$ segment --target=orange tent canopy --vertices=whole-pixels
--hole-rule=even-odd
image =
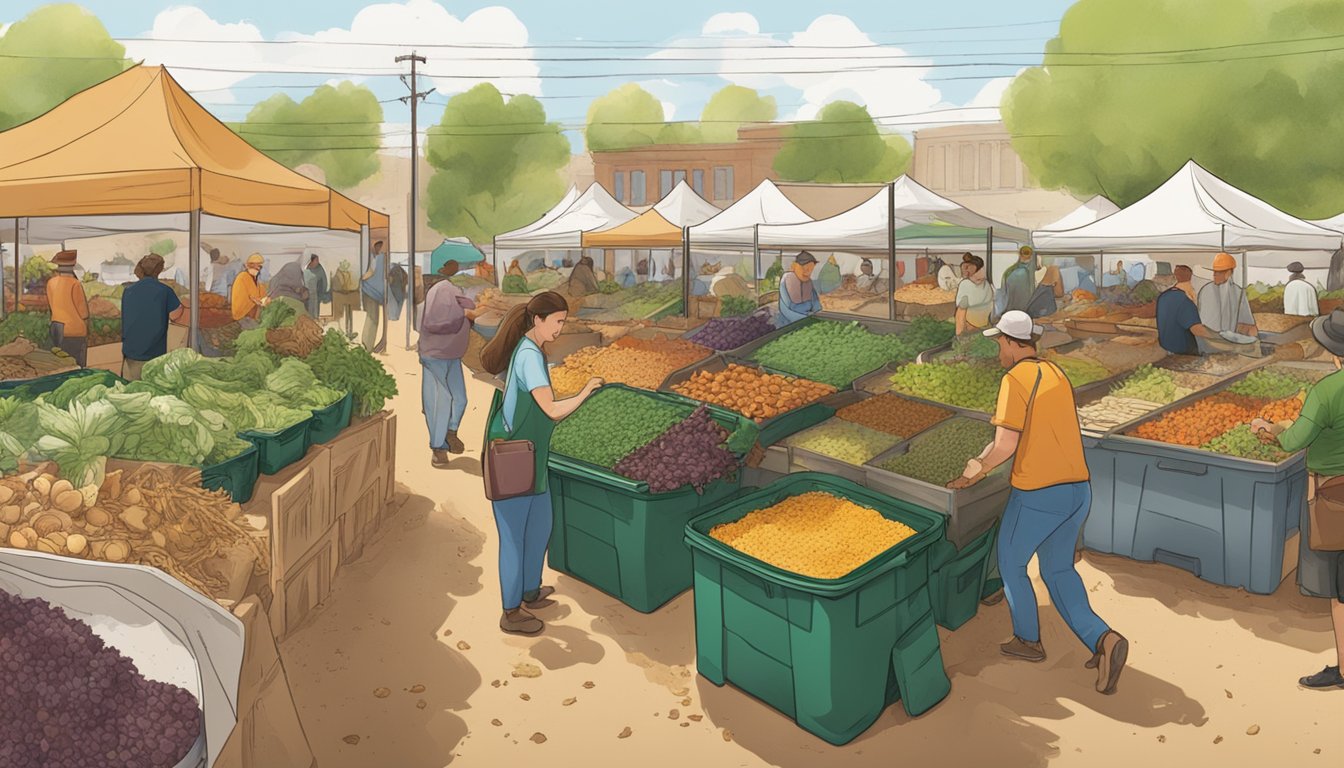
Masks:
[[[582,247],[587,248],[676,248],[682,245],[683,236],[682,229],[671,223],[655,209],[650,209],[624,224],[605,231],[582,233]]]
[[[163,67],[136,66],[102,83],[82,91],[44,115],[0,134],[0,217],[35,217],[200,212],[220,217],[276,225],[317,227],[358,232],[364,224],[375,230],[388,228],[388,218],[274,161],[250,145],[196,102]]]

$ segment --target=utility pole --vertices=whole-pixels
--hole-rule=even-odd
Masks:
[[[410,95],[399,99],[404,103],[409,102],[411,115],[411,202],[408,214],[410,224],[408,246],[408,283],[406,301],[406,349],[411,350],[411,331],[415,324],[415,301],[416,279],[415,269],[416,255],[416,232],[418,221],[418,128],[417,109],[419,101],[427,97],[434,92],[434,87],[422,93],[417,90],[417,64],[425,64],[427,60],[413,51],[412,54],[399,56],[394,60],[398,63],[410,62],[410,70],[409,81],[405,75],[400,77],[410,90]]]

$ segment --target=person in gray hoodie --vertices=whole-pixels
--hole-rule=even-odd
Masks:
[[[467,399],[462,359],[467,347],[471,324],[477,315],[475,302],[448,278],[435,283],[428,293],[420,330],[419,355],[423,370],[422,385],[422,403],[428,429],[432,454],[432,465],[436,468],[448,468],[450,454],[462,454],[466,447],[457,434],[467,403]],[[449,259],[437,273],[451,279],[460,269],[458,262]]]

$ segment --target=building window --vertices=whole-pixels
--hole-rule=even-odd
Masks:
[[[621,172],[615,172],[614,177],[614,196],[618,202],[627,203],[626,186],[626,172]]]
[[[687,175],[686,171],[674,171],[673,185],[674,187],[678,184],[686,181]]]
[[[660,188],[659,199],[667,196],[673,188],[674,172],[670,170],[662,170],[660,173]]]
[[[734,168],[730,166],[726,167],[716,167],[714,170],[714,200],[720,200],[731,201],[735,199],[733,187],[734,181]]]
[[[702,197],[705,195],[704,183],[704,170],[694,170],[692,173],[692,185],[695,192]]]
[[[986,143],[982,143],[979,147],[978,189],[992,189],[993,183],[992,175],[993,173],[993,145]]]
[[[1009,142],[1000,144],[1000,172],[999,187],[1008,189],[1017,188],[1017,166],[1016,157]]]
[[[645,172],[641,170],[637,170],[630,173],[630,205],[640,206],[646,204],[646,200],[647,194]]]
[[[930,171],[931,183],[932,190],[944,190],[947,186],[946,182],[947,164],[947,146],[934,146],[931,150],[931,163],[932,167]]]
[[[963,191],[969,191],[975,189],[975,174],[976,156],[975,145],[963,142],[960,146],[960,154],[958,162],[958,190]]]

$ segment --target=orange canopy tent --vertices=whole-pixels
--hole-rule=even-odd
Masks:
[[[193,274],[198,274],[200,217],[204,215],[285,228],[313,228],[361,233],[361,258],[366,254],[371,233],[386,238],[389,216],[370,209],[278,163],[254,148],[196,102],[163,67],[137,66],[79,93],[33,121],[0,133],[0,217],[14,219],[48,217],[120,217],[151,214],[189,214],[190,256]],[[197,344],[196,299],[199,286],[193,278],[192,344]]]
[[[683,236],[682,229],[668,221],[655,209],[650,209],[624,224],[605,231],[585,232],[582,236],[583,248],[681,248]]]

